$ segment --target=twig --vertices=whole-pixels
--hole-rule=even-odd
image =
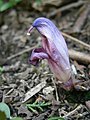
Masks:
[[[13,71],[14,72],[18,70],[20,66],[20,61],[17,61],[15,64],[11,65],[4,66],[2,67],[2,71],[0,72],[4,72]]]
[[[86,103],[86,107],[90,110],[90,100],[89,100],[84,103]]]
[[[10,89],[6,94],[6,96],[10,94],[14,91],[14,88]]]
[[[57,89],[55,81],[57,79],[54,80],[53,78],[52,80],[55,90],[56,100],[59,101],[59,98]]]
[[[83,7],[83,10],[76,21],[73,27],[73,32],[80,32],[81,29],[84,24],[88,14],[90,10],[90,5],[87,5]],[[86,9],[86,7],[87,7],[87,8]]]
[[[53,78],[52,81],[54,85],[55,91],[56,101],[59,102],[59,97],[56,84],[55,82],[56,78],[55,81]],[[58,110],[59,115],[60,117],[60,107]]]
[[[19,56],[25,53],[30,51],[30,50],[34,49],[39,46],[39,42],[38,44],[34,46],[24,50],[11,56],[7,58],[7,61]]]
[[[52,17],[56,15],[57,13],[62,12],[66,10],[68,10],[74,7],[80,7],[78,6],[85,4],[83,3],[87,3],[84,1],[80,1],[78,2],[72,3],[66,6],[60,8],[51,13],[46,16],[51,17]]]
[[[86,48],[84,49],[90,50],[90,45],[88,45],[88,44],[83,42],[76,38],[71,36],[72,35],[65,34],[67,33],[62,32],[62,35],[70,39],[75,42],[80,44],[84,47]],[[66,38],[66,40],[67,40],[67,39]]]
[[[46,83],[46,81],[45,81],[41,82],[41,83],[34,87],[25,94],[24,102],[23,100],[22,103],[23,103],[27,102],[30,98],[40,91],[41,89],[45,87]]]
[[[87,64],[90,63],[90,59],[89,55],[83,54],[85,53],[78,52],[71,50],[69,50],[70,58],[76,60]],[[67,37],[75,42],[79,43],[80,44],[86,48],[86,49],[90,50],[90,45],[87,44],[79,40],[78,39],[71,36],[63,32],[62,31],[62,35],[66,37]],[[10,60],[23,54],[30,51],[31,50],[37,48],[39,46],[39,42],[36,46],[32,47],[29,48],[22,51],[7,58],[7,60]]]
[[[83,53],[75,51],[76,50],[69,50],[69,52],[70,58],[78,61],[83,63],[88,64],[90,63],[90,58],[88,54],[87,55]],[[25,53],[30,51],[30,50],[34,49],[39,46],[39,44],[35,46],[24,50],[18,53],[7,58],[7,60],[9,60],[19,56]],[[68,36],[70,37],[68,38],[73,38],[71,39],[76,40],[76,42],[80,43],[79,42],[84,46],[85,46],[85,49],[87,45],[89,51],[90,46],[88,44],[84,43],[83,42],[78,40],[78,39],[72,37],[64,33],[63,34],[63,35]]]
[[[63,116],[64,118],[68,118],[67,117],[72,115],[75,114],[76,111],[81,109],[83,107],[80,103],[80,105],[72,111],[67,114],[68,115]]]
[[[78,52],[74,50],[69,50],[69,54],[70,58],[79,62],[86,64],[90,64],[90,55],[82,53],[83,52]]]
[[[83,112],[85,113],[80,113],[77,115],[75,116],[79,118],[80,118],[84,116],[89,115],[89,112]]]

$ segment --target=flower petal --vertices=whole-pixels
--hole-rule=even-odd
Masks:
[[[30,60],[34,62],[34,64],[38,63],[39,59],[45,59],[43,58],[47,59],[51,70],[54,74],[56,78],[57,78],[59,82],[66,83],[67,83],[66,86],[70,85],[68,84],[72,82],[67,82],[70,80],[71,76],[71,71],[69,59],[68,51],[66,43],[61,33],[53,23],[53,22],[46,18],[42,17],[39,17],[41,18],[37,18],[33,23],[32,26],[35,27],[39,32],[42,36],[42,44],[43,50],[34,50],[33,52]],[[29,30],[30,33],[32,29],[32,27]]]
[[[27,35],[31,35],[30,34],[34,27],[32,25],[28,30]]]
[[[70,76],[71,76],[71,72],[70,65],[67,64],[65,56],[64,57],[62,53],[61,55],[57,48],[53,42],[54,41],[51,41],[45,37],[43,35],[42,37],[42,43],[43,47],[49,55],[49,59],[48,60],[49,66],[51,70],[54,74],[56,78],[62,82],[67,82],[65,81],[69,80]]]
[[[29,62],[34,65],[37,65],[39,61],[40,60],[44,59],[48,59],[49,58],[47,52],[46,54],[43,48],[38,48],[33,50],[30,58],[29,57]]]

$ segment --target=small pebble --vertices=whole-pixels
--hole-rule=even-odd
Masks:
[[[30,33],[27,32],[27,35],[30,36]]]

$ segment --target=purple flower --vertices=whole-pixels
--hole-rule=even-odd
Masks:
[[[29,28],[28,33],[29,34],[34,29],[32,28],[36,28],[38,30],[42,37],[42,48],[38,48],[33,50],[32,53],[32,54],[29,60],[31,64],[36,65],[38,64],[39,60],[46,59],[47,59],[49,66],[51,70],[54,74],[54,75],[60,84],[61,83],[67,84],[66,85],[66,87],[72,83],[70,79],[71,77],[71,71],[69,59],[68,51],[66,43],[61,33],[54,24],[53,22],[46,18],[42,17],[38,18],[33,22],[33,23],[31,27]]]

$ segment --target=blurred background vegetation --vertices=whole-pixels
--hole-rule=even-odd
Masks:
[[[23,0],[0,0],[0,12],[1,12],[13,7],[14,6],[18,3],[22,1]]]

